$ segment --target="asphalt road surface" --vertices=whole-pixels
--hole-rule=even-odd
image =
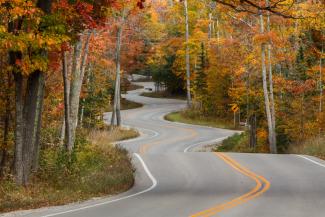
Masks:
[[[27,216],[36,217],[40,216],[75,217],[184,217],[190,216],[195,217],[221,216],[226,217],[325,217],[325,162],[316,158],[306,156],[286,155],[246,154],[226,153],[228,154],[198,152],[199,148],[205,145],[217,142],[233,134],[233,131],[173,123],[163,120],[164,115],[172,111],[179,110],[185,107],[185,102],[180,100],[154,99],[139,96],[140,90],[129,93],[126,97],[130,100],[143,103],[144,107],[123,112],[123,125],[138,128],[141,133],[141,137],[120,144],[126,148],[133,154],[134,163],[137,169],[135,186],[127,192],[117,196],[92,200],[82,203],[10,214],[6,216]],[[153,85],[150,83],[142,83],[146,86]]]

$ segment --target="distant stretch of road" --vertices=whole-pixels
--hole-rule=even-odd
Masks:
[[[120,143],[133,154],[133,160],[137,169],[135,186],[127,192],[114,197],[103,198],[85,202],[84,203],[17,213],[14,215],[34,217],[44,216],[49,217],[55,216],[60,217],[198,217],[218,216],[227,217],[325,217],[325,162],[316,158],[304,156],[290,155],[246,154],[198,152],[199,148],[205,145],[218,142],[235,133],[234,131],[167,122],[163,119],[164,115],[170,112],[185,108],[185,102],[180,100],[147,98],[138,95],[144,90],[135,90],[126,95],[127,99],[145,104],[142,108],[127,111],[123,111],[123,124],[138,129],[141,133],[141,137],[128,141]],[[149,88],[153,83],[140,83]]]

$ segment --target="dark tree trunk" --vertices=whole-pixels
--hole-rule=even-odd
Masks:
[[[64,139],[65,139],[64,143],[67,150],[69,149],[69,144],[71,144],[70,125],[71,122],[70,117],[70,107],[69,98],[70,88],[70,84],[68,76],[68,70],[67,59],[67,55],[65,51],[63,51],[62,54],[62,64],[63,68],[62,72],[64,87],[64,109],[65,107],[64,114],[64,123],[65,127],[64,128],[65,134]]]
[[[14,164],[16,180],[16,183],[20,185],[27,185],[29,180],[30,174],[34,168],[35,171],[38,166],[39,144],[41,124],[41,119],[44,94],[44,72],[38,71],[32,72],[27,78],[27,83],[26,90],[24,90],[24,78],[18,68],[14,67],[15,92],[16,96],[15,103],[16,101],[16,113],[15,117],[16,121],[15,134],[15,160]],[[39,0],[36,5],[46,13],[50,13],[51,9],[51,0]],[[22,58],[22,54],[17,52],[10,52],[10,65],[16,66],[16,61]],[[14,32],[21,29],[21,18],[17,21],[9,24],[9,31]],[[47,57],[47,52],[44,50],[38,50],[39,54]]]
[[[23,144],[24,140],[23,135],[24,124],[23,115],[23,77],[20,73],[16,73],[15,75],[14,73],[15,85],[15,102],[16,108],[15,117],[16,121],[15,128],[15,164],[14,162],[15,174],[16,182],[19,186],[23,184]]]
[[[249,117],[249,124],[250,128],[249,135],[249,139],[250,143],[249,144],[250,148],[254,148],[255,150],[257,143],[257,128],[256,124],[257,124],[256,118],[256,114],[254,114]]]
[[[7,162],[8,156],[8,143],[9,139],[10,121],[11,112],[10,97],[10,92],[12,84],[10,73],[11,72],[8,72],[7,77],[7,82],[6,80],[7,85],[6,92],[5,107],[6,109],[5,110],[4,121],[3,144],[1,156],[0,167],[0,177],[3,177],[5,170]]]
[[[23,149],[24,153],[23,157],[24,165],[24,183],[27,184],[28,180],[31,170],[37,170],[38,164],[39,143],[41,123],[41,117],[43,104],[44,88],[44,76],[43,72],[37,71],[28,76],[27,87],[27,92],[25,97],[24,116],[25,125],[24,136],[24,147]]]

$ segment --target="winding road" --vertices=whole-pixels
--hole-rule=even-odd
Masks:
[[[123,111],[123,124],[138,129],[141,133],[141,137],[132,140],[121,142],[122,146],[128,149],[134,156],[134,163],[137,169],[135,186],[129,191],[114,197],[96,199],[82,203],[10,214],[7,216],[53,217],[156,217],[207,217],[211,216],[234,217],[325,217],[325,162],[316,158],[307,156],[287,155],[247,154],[198,152],[199,148],[205,145],[218,142],[235,133],[234,131],[174,123],[163,120],[165,114],[185,107],[185,102],[180,100],[146,98],[139,95],[143,90],[135,90],[126,95],[127,99],[145,104],[142,108],[127,111]],[[146,87],[152,85],[151,83],[140,83]]]

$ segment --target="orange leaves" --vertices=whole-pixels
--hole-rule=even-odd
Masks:
[[[316,81],[312,79],[307,79],[309,80],[303,81],[289,80],[287,81],[285,86],[284,87],[286,90],[287,91],[295,95],[300,95],[305,94],[311,91],[315,91],[314,90],[316,86]]]
[[[24,1],[26,0],[11,0],[10,3],[10,7],[8,7],[6,11],[11,18],[15,19],[23,16],[27,17],[31,17],[33,16],[41,13],[39,9],[37,8],[36,7],[34,2],[30,0]]]
[[[270,32],[262,34],[256,34],[253,39],[253,41],[257,44],[259,44],[271,42],[273,44],[277,44],[281,42],[281,40],[274,31],[270,31]]]

